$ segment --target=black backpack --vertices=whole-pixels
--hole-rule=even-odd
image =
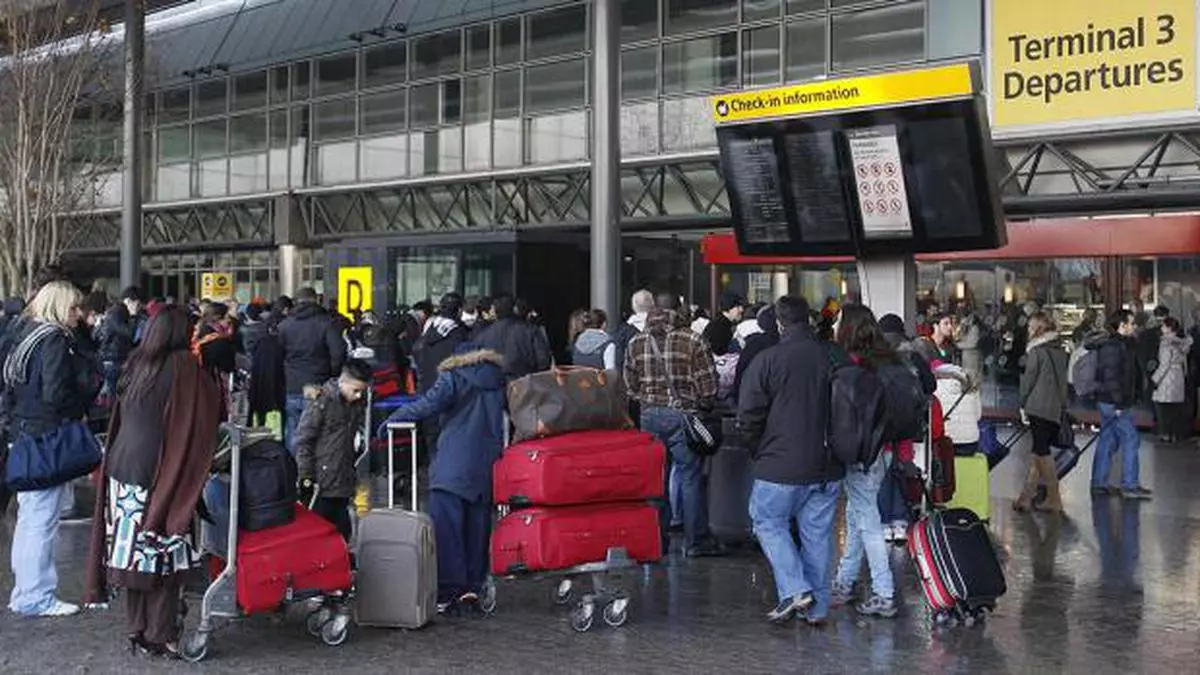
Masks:
[[[928,413],[930,399],[923,389],[919,377],[910,363],[887,363],[879,366],[876,372],[883,388],[886,421],[883,438],[885,442],[891,443],[909,440],[918,440],[922,438]]]
[[[298,493],[297,489],[298,471],[295,460],[280,442],[273,440],[265,439],[241,448],[239,511],[238,523],[240,528],[246,531],[257,531],[288,524],[294,520]]]
[[[834,456],[846,466],[861,464],[865,468],[874,464],[883,448],[886,423],[884,388],[879,376],[854,364],[843,364],[835,367],[831,375],[830,419],[827,442]]]

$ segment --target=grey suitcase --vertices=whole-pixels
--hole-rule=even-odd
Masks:
[[[421,628],[430,622],[436,613],[437,587],[437,564],[433,523],[428,515],[417,510],[417,491],[416,426],[408,424],[395,424],[388,427],[388,447],[394,447],[394,434],[397,430],[408,431],[412,439],[412,491],[409,511],[394,509],[394,453],[388,452],[388,508],[367,513],[360,522],[356,543],[357,570],[355,619],[359,626],[413,629]]]

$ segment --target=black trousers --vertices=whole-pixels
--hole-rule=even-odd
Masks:
[[[318,497],[315,502],[313,512],[332,523],[347,542],[352,538],[352,523],[349,512],[350,498]]]

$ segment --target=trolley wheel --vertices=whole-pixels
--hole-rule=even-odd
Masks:
[[[337,647],[342,645],[347,640],[349,633],[349,618],[342,616],[336,616],[323,625],[320,632],[320,638],[325,645],[332,647]]]
[[[571,602],[573,594],[573,582],[569,579],[562,579],[554,589],[553,600],[555,605],[562,606],[569,604]]]
[[[306,628],[309,635],[315,638],[320,638],[324,627],[333,617],[332,611],[326,607],[322,607],[308,614],[305,624]]]
[[[208,634],[198,632],[194,632],[186,636],[182,642],[180,650],[180,655],[183,660],[190,663],[197,663],[205,659],[207,655],[207,650]]]
[[[577,632],[584,633],[590,630],[593,624],[595,609],[594,604],[588,603],[584,603],[571,612],[571,624],[573,629]]]
[[[481,598],[479,608],[486,615],[491,615],[497,610],[497,590],[494,580],[489,580],[485,585],[483,594]]]
[[[606,624],[614,628],[618,628],[625,624],[628,618],[628,607],[629,601],[624,598],[618,598],[604,607],[603,618]]]

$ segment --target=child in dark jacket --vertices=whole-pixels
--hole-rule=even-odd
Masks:
[[[315,398],[305,409],[297,428],[294,442],[303,503],[308,504],[315,490],[317,497],[312,510],[335,525],[348,543],[353,529],[348,507],[355,494],[357,476],[355,466],[356,454],[354,444],[356,434],[363,429],[365,418],[365,395],[371,380],[372,370],[369,364],[361,360],[351,359],[346,362],[339,377],[326,383]]]
[[[455,350],[455,354],[440,364],[436,381],[420,398],[394,412],[386,422],[415,422],[439,416],[441,432],[430,468],[430,493],[428,510],[434,524],[438,565],[438,606],[442,613],[455,604],[473,605],[478,602],[488,573],[488,551],[492,514],[491,490],[493,465],[503,451],[506,396],[502,354],[465,342]]]

